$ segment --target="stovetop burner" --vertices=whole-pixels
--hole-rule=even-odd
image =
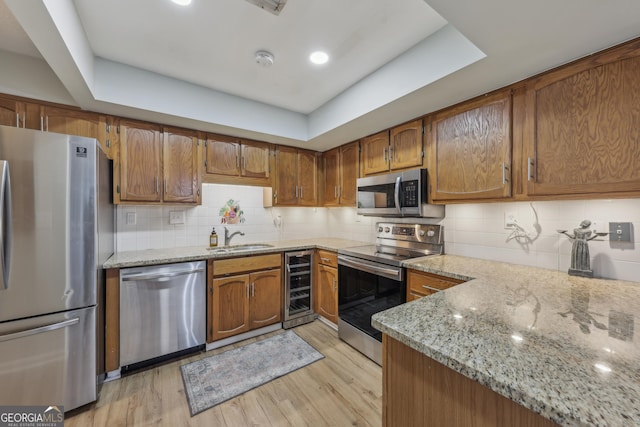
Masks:
[[[402,261],[427,256],[439,255],[443,253],[442,232],[441,225],[407,224],[378,223],[376,244],[351,247],[339,250],[338,253],[388,265],[400,266]]]

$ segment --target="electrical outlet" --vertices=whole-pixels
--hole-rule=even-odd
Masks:
[[[185,222],[185,215],[184,211],[170,211],[169,214],[169,224],[184,224]]]
[[[518,222],[517,217],[517,215],[515,211],[506,211],[504,217],[504,228],[507,229],[512,228],[516,226]]]

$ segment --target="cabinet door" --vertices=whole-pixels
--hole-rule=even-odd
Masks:
[[[326,265],[318,265],[318,293],[318,314],[330,321],[337,324],[338,320],[338,296],[337,292],[338,286],[338,280],[337,269]]]
[[[318,163],[318,158],[317,153],[313,152],[300,150],[298,157],[298,205],[303,206],[318,206],[318,185],[317,181]]]
[[[640,191],[640,110],[637,105],[640,95],[640,45],[636,44],[635,50],[623,49],[545,75],[533,83],[527,93],[527,122],[533,124],[526,134],[527,156],[525,169],[528,195],[568,195],[590,193],[619,193]]]
[[[298,170],[298,153],[296,149],[285,147],[278,147],[276,154],[276,168],[275,201],[277,205],[297,205],[298,196],[298,180],[297,176]]]
[[[43,123],[44,131],[94,138],[98,140],[104,152],[110,157],[111,143],[107,130],[107,120],[106,116],[87,112],[46,106],[42,108]]]
[[[208,135],[206,143],[206,173],[217,175],[240,176],[240,144],[238,139],[216,135]]]
[[[249,274],[235,276],[218,278],[213,279],[213,339],[216,340],[235,335],[249,330],[249,308],[248,304],[249,284]]]
[[[11,97],[0,96],[0,125],[19,127],[37,130],[42,130],[42,122],[40,114],[40,105],[20,101]]]
[[[250,292],[249,307],[250,317],[249,328],[254,329],[270,325],[282,321],[282,309],[283,301],[281,271],[280,269],[272,269],[274,270],[263,271],[250,274],[249,278],[250,284]]]
[[[356,184],[359,173],[359,142],[354,142],[340,147],[340,182],[339,187],[340,205],[355,207],[357,190]]]
[[[433,201],[490,199],[510,197],[511,193],[511,92],[503,92],[495,95],[458,106],[437,115],[430,126],[430,142],[435,151],[435,171],[430,172],[431,180]]]
[[[389,167],[388,153],[389,149],[389,131],[384,131],[361,140],[362,152],[362,175],[365,176],[377,173],[388,171]]]
[[[269,147],[267,143],[251,142],[243,142],[241,145],[241,175],[244,177],[269,179]]]
[[[198,173],[197,152],[197,147],[198,141],[197,132],[169,128],[165,128],[163,138],[163,162],[164,188],[163,201],[168,202],[197,203],[199,199],[200,178]]]
[[[456,279],[419,271],[408,270],[407,275],[407,301],[411,301],[419,298],[433,294],[442,290],[445,290],[456,285],[464,282],[464,280]]]
[[[324,181],[324,206],[338,206],[339,204],[340,166],[339,161],[340,149],[338,148],[323,153]]]
[[[422,166],[423,162],[422,122],[422,120],[418,120],[393,128],[390,132],[390,149],[389,154],[391,170],[398,170]]]
[[[0,97],[0,125],[18,127],[22,127],[23,122],[21,119],[22,108],[22,104],[17,102],[13,99],[7,98],[7,99]]]
[[[120,128],[120,199],[124,201],[149,202],[160,202],[162,198],[160,188],[162,176],[162,156],[160,130],[158,126],[145,123],[121,121]]]

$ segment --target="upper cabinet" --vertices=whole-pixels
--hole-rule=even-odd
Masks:
[[[163,131],[163,168],[164,184],[163,201],[174,203],[188,203],[197,204],[200,200],[200,174],[198,168],[198,156],[197,149],[199,141],[197,132],[165,127]]]
[[[506,198],[511,196],[511,124],[512,104],[510,91],[503,91],[496,94],[471,101],[440,112],[429,119],[427,141],[430,152],[429,176],[433,201],[477,200]]]
[[[422,166],[423,162],[422,120],[416,120],[393,128],[389,131],[384,131],[374,135],[364,138],[361,143],[362,149],[362,175],[366,176],[384,172],[413,168]]]
[[[356,200],[356,181],[358,177],[359,165],[359,142],[353,142],[323,153],[324,183],[324,206],[355,206]]]
[[[622,195],[640,191],[640,40],[631,44],[608,51],[546,74],[527,85],[523,165],[526,193],[531,196],[546,195],[610,194],[615,193]]]
[[[43,106],[41,110],[42,124],[42,130],[46,131],[86,137],[96,138],[99,142],[103,151],[111,158],[112,136],[111,130],[112,126],[112,118],[100,114],[47,106]]]
[[[245,140],[237,138],[208,134],[205,144],[205,181],[208,182],[262,185],[266,186],[271,185],[270,166],[270,147],[267,143]]]
[[[160,126],[146,123],[122,120],[119,125],[119,154],[117,164],[114,168],[115,192],[115,203],[124,202],[185,203],[196,204],[200,202],[200,184],[197,155],[198,138],[195,132],[168,128],[163,131]]]
[[[40,105],[22,101],[22,100],[8,96],[0,96],[0,125],[11,126],[32,129],[41,130],[41,124]]]
[[[275,205],[284,206],[318,206],[318,153],[305,150],[300,150],[290,147],[278,146],[276,150],[276,172],[274,202]]]

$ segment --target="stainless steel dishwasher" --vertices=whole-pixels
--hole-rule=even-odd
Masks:
[[[125,370],[134,364],[181,351],[205,344],[206,328],[206,261],[191,262],[122,269],[120,273],[120,365]]]

